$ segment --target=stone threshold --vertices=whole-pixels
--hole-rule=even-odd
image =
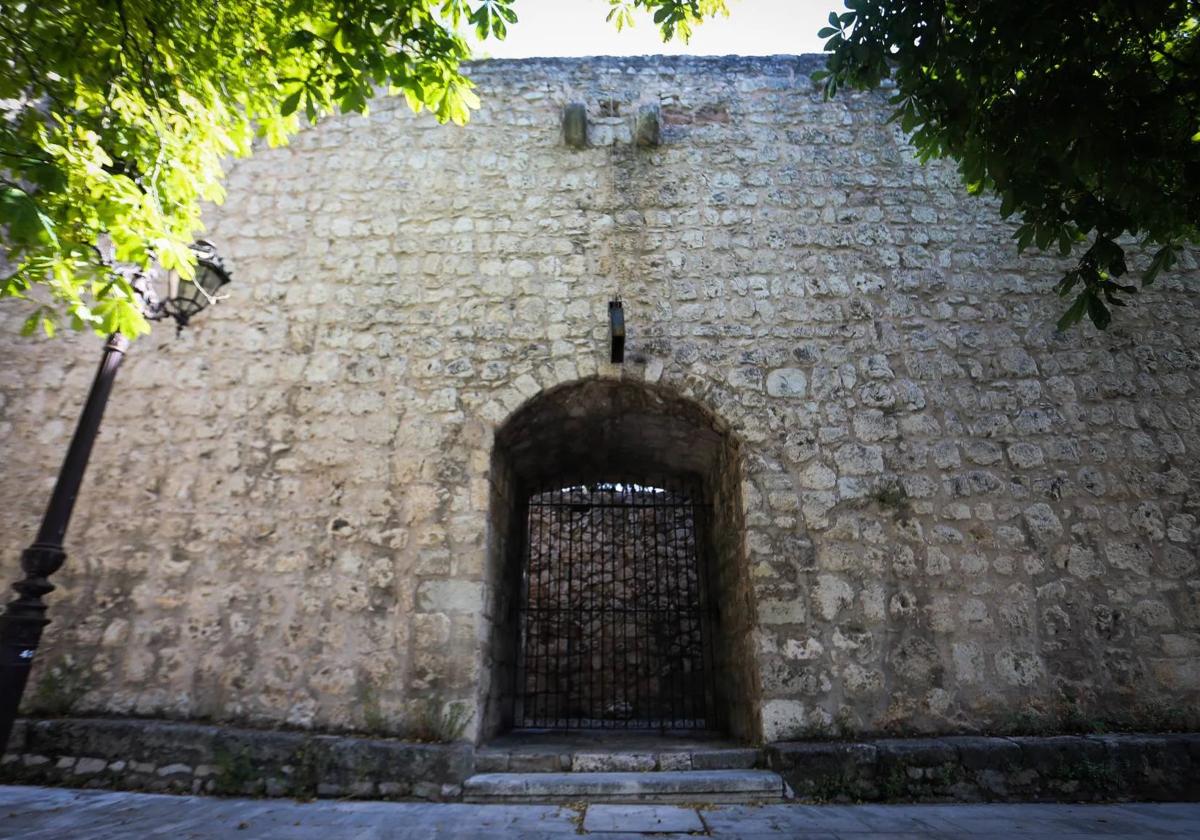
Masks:
[[[572,732],[517,731],[496,738],[475,750],[476,773],[643,772],[662,772],[704,770],[746,770],[761,765],[762,750],[716,736],[699,737],[693,734],[682,735],[632,731]]]
[[[874,740],[855,742],[778,742],[765,747],[766,766],[780,773],[800,800],[824,802],[895,801],[1054,801],[1085,802],[1131,800],[1158,801],[1200,801],[1200,733],[1138,734],[988,737],[966,736]]]
[[[577,802],[642,803],[726,803],[775,802],[784,800],[786,789],[780,774],[764,770],[693,770],[648,772],[483,773],[468,778],[463,784],[465,801],[477,803],[562,803]]]

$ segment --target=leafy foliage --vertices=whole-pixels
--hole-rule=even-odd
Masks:
[[[29,333],[40,323],[49,335],[62,315],[75,327],[135,335],[149,330],[127,277],[112,272],[97,251],[98,242],[110,243],[114,260],[147,267],[153,262],[189,277],[195,261],[188,246],[200,229],[200,202],[222,200],[222,158],[248,154],[256,136],[278,146],[298,128],[298,110],[312,120],[335,108],[364,112],[377,84],[403,94],[414,109],[428,108],[441,121],[465,122],[478,101],[458,66],[469,50],[454,26],[463,21],[482,35],[501,35],[513,17],[510,0],[449,0],[259,1],[163,0],[48,0],[36,3],[0,3],[0,222],[4,222],[9,271],[0,284],[0,297],[25,297],[36,288],[44,294],[25,326]]]
[[[707,18],[719,15],[728,16],[728,11],[725,0],[608,0],[611,7],[607,19],[620,31],[634,24],[634,10],[640,9],[650,13],[655,24],[659,27],[665,42],[678,35],[685,43],[689,40],[695,28]]]
[[[301,115],[312,122],[334,110],[365,113],[378,87],[404,96],[413,110],[429,109],[439,121],[463,125],[479,102],[459,64],[471,56],[463,32],[502,39],[517,19],[511,0],[41,0],[0,4],[0,223],[6,252],[0,295],[32,301],[24,333],[41,328],[50,336],[64,317],[73,328],[138,335],[149,330],[128,275],[114,272],[96,246],[111,246],[112,261],[148,267],[153,263],[189,277],[195,261],[188,247],[201,229],[200,203],[222,201],[223,158],[249,154],[256,137],[276,147],[298,130]],[[688,37],[705,16],[726,11],[723,0],[610,0],[610,18],[620,26],[632,23],[632,11],[649,12],[665,37]]]
[[[830,98],[844,85],[869,90],[890,77],[896,86],[894,119],[908,132],[921,159],[952,157],[970,193],[998,195],[1004,218],[1017,213],[1021,222],[1015,234],[1019,247],[1056,248],[1064,256],[1082,246],[1078,263],[1061,278],[1056,291],[1075,298],[1058,323],[1063,330],[1087,316],[1101,330],[1111,322],[1111,306],[1122,306],[1137,287],[1126,280],[1128,268],[1121,236],[1135,237],[1155,252],[1140,278],[1144,286],[1173,265],[1181,244],[1200,242],[1200,3],[1195,0],[1047,0],[1041,3],[992,3],[975,0],[845,0],[847,12],[829,14],[829,25],[820,31],[829,54],[826,69],[817,74]]]

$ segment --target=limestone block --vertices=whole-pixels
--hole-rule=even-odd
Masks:
[[[767,375],[766,386],[768,394],[773,397],[786,398],[805,398],[807,391],[807,380],[803,371],[796,368],[781,368],[772,371]]]
[[[806,706],[798,700],[782,699],[769,699],[763,704],[762,711],[763,738],[767,741],[778,741],[796,737],[806,729]]]
[[[479,582],[458,580],[428,580],[421,583],[417,588],[416,604],[419,611],[430,613],[465,613],[476,614],[481,611],[483,602],[483,584]]]
[[[768,600],[760,603],[758,609],[758,620],[760,624],[804,624],[807,620],[807,605],[800,597],[789,600]]]
[[[1035,545],[1044,546],[1049,544],[1063,535],[1063,527],[1059,519],[1049,505],[1043,502],[1038,502],[1026,508],[1023,513],[1024,522]]]
[[[108,765],[108,760],[103,758],[89,757],[82,757],[74,764],[73,771],[75,775],[92,775],[104,771]]]
[[[881,473],[883,469],[882,450],[877,446],[869,446],[858,444],[847,444],[838,448],[834,454],[834,460],[840,473],[851,475],[871,475]]]
[[[635,753],[613,752],[594,753],[578,752],[573,756],[571,770],[577,773],[600,772],[642,772],[654,770],[657,764],[656,755],[649,753]]]

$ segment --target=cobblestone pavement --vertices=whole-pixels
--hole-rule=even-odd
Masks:
[[[808,805],[699,806],[594,805],[587,807],[322,801],[257,800],[9,786],[0,788],[0,837],[27,840],[110,840],[132,838],[304,840],[432,838],[566,838],[581,835],[607,840],[709,836],[725,838],[961,838],[1091,838],[1097,840],[1119,837],[1200,837],[1200,804],[1055,805],[1045,804],[812,806]]]

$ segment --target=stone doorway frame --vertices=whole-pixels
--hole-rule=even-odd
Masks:
[[[714,657],[720,690],[717,702],[728,737],[756,743],[761,735],[760,692],[754,645],[755,603],[746,556],[740,445],[727,425],[702,405],[663,386],[628,380],[596,377],[574,381],[543,391],[518,408],[496,431],[491,463],[485,606],[481,624],[480,740],[487,740],[514,728],[517,629],[516,625],[527,502],[533,489],[556,477],[581,483],[623,473],[690,476],[700,482],[712,512],[704,553],[709,559],[714,605]]]

